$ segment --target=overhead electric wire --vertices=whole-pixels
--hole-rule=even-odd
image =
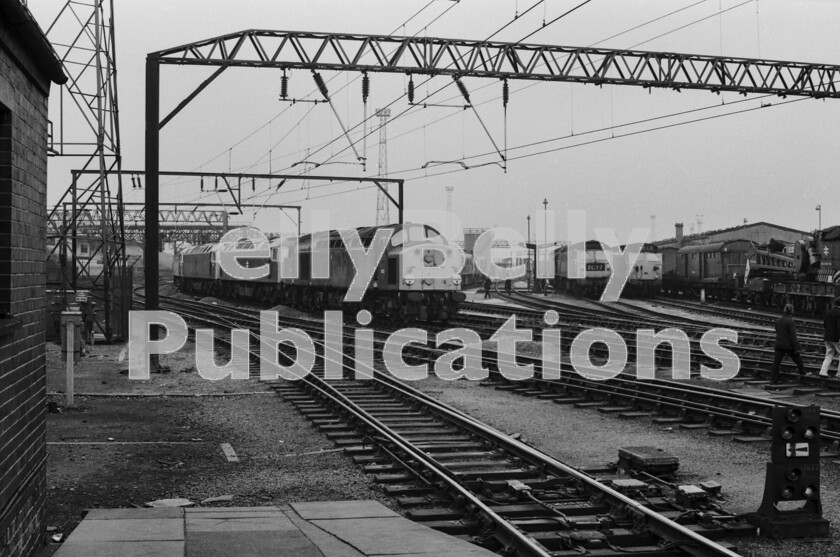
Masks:
[[[708,0],[700,0],[698,1],[653,19],[647,21],[620,33],[613,35],[595,43],[590,44],[589,46],[596,46],[605,42],[641,28],[686,10],[703,3],[708,2]],[[545,4],[545,0],[539,0],[516,17],[509,21],[484,40],[488,40],[502,31],[536,8],[541,4]],[[559,20],[589,2],[591,0],[587,0],[574,8],[555,18],[548,23],[544,23],[542,27],[536,30],[519,40],[520,42],[533,35]],[[236,147],[263,129],[285,113],[291,106],[285,109],[275,116],[265,124],[256,129],[236,143],[232,145],[229,149]],[[430,0],[428,3],[418,10],[389,34],[392,34],[409,23],[437,0]],[[449,8],[430,22],[423,26],[424,29],[436,21],[444,14],[457,4],[453,3]],[[201,166],[205,166],[225,154],[226,150],[210,159]],[[725,12],[738,7],[743,4],[738,5],[718,12],[709,17],[718,16]],[[530,87],[538,85],[540,83],[534,83],[513,91],[518,92]],[[311,109],[298,120],[298,124],[306,118],[312,110]],[[709,18],[703,18],[678,29],[681,29]],[[284,136],[272,146],[277,147],[283,140],[287,136]],[[660,35],[636,45],[637,46],[665,35]],[[491,86],[494,84],[488,84],[475,90],[477,91]],[[261,156],[251,167],[255,166],[263,160]],[[444,101],[445,102],[458,97],[451,97]],[[327,82],[328,83],[336,76],[332,76]],[[308,96],[318,91],[313,90]],[[331,141],[333,142],[338,141],[339,137]],[[323,145],[325,147],[330,145],[330,142]],[[350,82],[356,82],[358,77]],[[339,88],[337,92],[347,87]],[[416,32],[413,36],[417,36]],[[427,99],[432,95],[428,95]]]
[[[708,0],[702,0],[701,2],[697,2],[688,6],[686,6],[668,14],[665,15],[667,16],[660,16],[660,17],[645,23],[635,27],[632,29],[637,29],[654,21],[657,21],[663,18],[673,14],[684,10],[694,6],[700,3],[707,1]],[[510,25],[513,21],[507,23],[485,40],[489,40],[493,36],[503,29]],[[441,90],[447,86],[449,85],[447,83],[447,85],[430,94],[426,97],[427,99],[436,94]],[[559,138],[553,138],[549,140],[545,140],[535,143],[538,144],[553,141],[559,140]],[[463,160],[465,160],[475,158],[482,156],[486,156],[483,154],[481,155],[475,155],[468,157],[463,158]],[[540,2],[538,2],[531,7],[522,14],[523,15],[540,4]],[[511,160],[513,160],[523,158],[527,156],[534,156],[529,154],[530,155],[522,155]],[[320,150],[336,140],[337,139],[335,139],[330,142],[325,143],[323,146]],[[325,187],[331,185],[337,185],[335,184],[324,184],[320,186],[313,186],[316,187]],[[665,115],[667,116],[663,116],[654,118],[655,119],[659,119],[669,117],[671,117],[671,115]],[[407,110],[406,110],[401,113],[397,115],[397,117],[402,116],[407,112],[409,111]],[[629,125],[636,125],[632,123],[630,124],[625,124],[618,127],[623,127]],[[514,150],[517,149],[523,148],[523,146],[518,146],[520,147],[515,147]],[[694,22],[691,23],[693,24],[703,20],[701,19]],[[396,100],[389,104],[388,106],[389,106],[398,100],[397,98]],[[346,150],[346,148],[344,149],[338,153],[336,153],[336,155]],[[556,21],[561,18],[555,18],[552,22]],[[644,131],[640,131],[638,132],[634,132],[634,134],[638,133],[642,133]],[[568,12],[562,16],[561,17],[565,16],[566,15],[572,12]],[[437,174],[432,174],[432,176],[438,175],[443,173],[439,173]],[[584,134],[589,133],[595,133],[593,132],[584,132]],[[404,133],[396,137],[399,137],[406,134]],[[404,172],[408,172],[413,171],[415,170],[408,170]],[[528,86],[526,87],[529,87],[537,84],[533,84]],[[486,101],[482,104],[484,104],[491,101]],[[450,116],[447,116],[441,119],[441,120],[448,117]],[[684,26],[680,28],[684,28],[688,26]],[[617,36],[622,34],[624,33],[619,33],[621,34],[615,35]],[[676,125],[680,125],[678,124],[674,124],[671,126]],[[568,145],[567,147],[563,147],[565,148],[569,148]],[[371,133],[373,133],[374,130],[373,129]],[[524,87],[519,90],[526,88]],[[707,19],[708,18],[703,18],[703,19]],[[577,134],[580,135],[584,135],[582,134]],[[728,9],[732,9],[734,8],[730,8]],[[624,135],[628,135],[630,134],[626,134]],[[649,39],[652,40],[654,39]],[[678,112],[677,115],[679,114]],[[449,172],[444,172],[447,173]]]
[[[514,18],[492,33],[482,41],[486,42],[513,23],[519,19]],[[327,147],[339,140],[340,138],[336,137],[331,140],[317,149],[317,150],[310,155],[315,155]],[[415,108],[410,106],[398,114],[390,118],[390,123],[401,117]],[[546,0],[539,0],[523,12],[519,17],[523,16],[543,3]],[[447,83],[442,87],[430,94],[426,94],[425,101],[442,90],[451,85],[451,83]],[[386,105],[385,108],[389,108],[406,95],[401,95]],[[354,130],[365,122],[363,121],[350,128],[350,132]],[[379,128],[374,128],[366,135],[371,135],[379,131]],[[419,85],[421,86],[431,81],[433,76],[431,76]],[[343,153],[348,148],[346,147],[330,157]],[[367,119],[373,119],[373,115]],[[362,138],[355,140],[359,142]]]
[[[756,110],[767,107],[763,106],[747,108],[742,110],[704,117],[683,122],[679,122],[642,130],[638,130],[618,135],[614,137],[601,138],[572,145],[567,145],[533,153],[527,153],[510,158],[510,160],[518,160],[535,156],[539,156],[554,152],[590,145],[611,139],[627,137],[670,128],[739,114]],[[618,129],[642,123],[664,119],[689,113],[701,111],[719,107],[720,105],[703,107],[618,125],[598,130],[591,130],[576,134],[578,136],[590,134],[611,129]],[[598,42],[593,45],[597,45],[665,18],[703,3],[709,0],[702,0],[651,20]],[[750,3],[747,1],[720,11],[712,16],[707,16],[637,44],[630,48],[652,41],[700,22]],[[451,169],[418,177],[405,179],[409,181],[423,179],[428,176],[438,176],[476,168],[476,165],[468,168]],[[570,136],[564,136],[539,141],[514,147],[510,150],[519,150],[529,147],[569,138]],[[348,193],[356,190],[350,190],[308,198],[315,199]],[[389,173],[394,175],[420,171],[419,167]],[[462,160],[470,160],[486,156],[493,153],[483,153],[462,158]],[[311,186],[311,189],[317,189],[337,185],[341,183],[330,183]],[[766,97],[762,96],[748,99],[739,100],[728,104],[753,101]],[[419,128],[401,133],[393,138],[395,139],[416,132]],[[793,99],[793,100],[777,103],[771,106],[778,106],[807,99]],[[445,86],[426,96],[426,100],[436,94],[449,85],[448,82]],[[486,39],[487,40],[514,22],[515,19],[506,24],[495,33]],[[324,144],[316,153],[340,138],[336,138]],[[539,84],[534,83],[518,89],[517,92]],[[432,124],[453,116],[451,114],[432,122]],[[538,2],[521,15],[523,15],[543,2]],[[529,37],[543,29],[540,28],[525,37]],[[411,108],[400,113],[397,117],[405,115]],[[489,84],[483,87],[478,87],[477,91],[493,85]],[[388,107],[398,101],[400,97],[389,103]],[[341,154],[346,148],[330,157],[331,158]],[[496,99],[491,99],[478,104],[484,104]],[[578,7],[585,5],[589,1],[581,3]],[[564,16],[578,8],[577,7],[563,15]],[[367,189],[374,186],[364,186],[363,189]],[[424,128],[431,124],[425,123]],[[552,23],[560,18],[555,18]]]
[[[701,0],[700,2],[696,2],[685,7],[671,12],[665,16],[661,16],[633,28],[633,29],[637,29],[643,26],[656,21],[660,20],[664,17],[671,15],[705,2],[709,0]],[[514,18],[486,38],[484,41],[490,40],[494,36],[506,28],[515,21],[518,19]],[[404,110],[395,116],[391,118],[390,122],[392,122],[402,117],[408,113],[412,107],[407,108],[409,109]],[[447,84],[430,94],[427,94],[425,100],[430,98],[445,88],[452,84],[447,82]],[[518,92],[534,86],[538,85],[543,82],[537,82],[521,87],[513,92]],[[686,25],[680,27],[679,29],[683,29],[689,26],[701,22],[709,17],[705,17],[694,21]],[[319,152],[325,148],[338,140],[340,138],[334,138],[328,143],[323,146],[317,150],[313,154]],[[573,8],[573,9],[563,14],[557,18],[556,18],[551,22],[553,23],[564,17],[573,11],[578,8]],[[526,14],[530,11],[538,6],[542,1],[536,3],[526,10],[522,15]],[[663,34],[638,44],[634,46],[636,46],[663,36],[668,33]],[[345,151],[346,151],[346,147],[337,152],[333,156],[339,155]],[[389,107],[397,102],[402,96],[396,99],[387,105]],[[457,98],[457,96],[452,96],[442,102],[447,102],[453,99]],[[480,90],[493,85],[492,83],[476,89]],[[724,11],[728,11],[737,7],[738,7],[744,4],[738,4],[740,5],[729,8]],[[428,83],[433,78],[429,77],[424,83]],[[371,130],[371,134],[375,132],[379,128]],[[619,36],[624,33],[621,33],[613,36]],[[494,100],[500,97],[494,97],[493,101]],[[585,2],[577,7],[579,7],[587,2]],[[594,43],[597,44],[604,41],[599,41],[599,43]],[[446,117],[451,117],[451,114]],[[484,102],[479,104],[485,104]],[[422,104],[420,103],[414,103],[417,104]],[[747,0],[748,4],[749,0]]]
[[[294,105],[289,105],[269,120],[226,149],[197,167],[194,170],[200,169],[221,157],[230,150],[240,145],[268,126],[290,109]],[[395,28],[390,34],[394,33],[398,30],[406,25],[428,8],[437,0],[431,0],[420,8],[412,15]],[[166,185],[170,186],[175,185],[184,180],[183,178],[176,178],[161,185]],[[295,125],[289,128],[293,129],[298,125],[311,113],[311,109],[302,116]],[[243,168],[252,168],[258,164],[262,157],[251,165]],[[305,98],[317,92],[317,88],[303,97]],[[271,147],[277,147],[286,136],[285,136]],[[429,26],[433,22],[440,18],[440,15],[431,22],[426,24],[424,28]],[[448,12],[456,4],[453,4],[442,13]],[[345,88],[341,87],[335,92],[339,92]],[[335,76],[327,80],[328,84]]]
[[[322,150],[330,146],[337,141],[340,140],[340,137],[334,137],[334,138],[324,143],[315,151],[309,154],[310,156],[316,154]],[[515,22],[518,21],[518,18],[513,18],[508,22],[498,29],[485,39],[485,41],[490,39]],[[260,130],[264,129],[266,125],[270,125],[272,121],[281,115],[279,114],[274,118],[266,124],[263,125],[259,128],[238,142],[232,147],[234,147],[240,144],[252,136]],[[432,4],[432,2],[429,2],[422,8],[417,12],[405,21],[404,23],[397,27],[397,30],[413,19]],[[523,12],[517,17],[522,17],[545,2],[545,0],[539,0]],[[436,21],[442,16],[454,7],[458,3],[453,3],[450,7],[446,9],[443,13],[436,17],[430,22],[426,24],[423,28],[424,29]],[[221,153],[215,157],[209,160],[205,165],[214,160],[224,155],[231,148]],[[426,100],[435,94],[436,94],[450,84],[447,85],[430,94],[426,96]],[[325,161],[326,162],[345,151],[346,147],[339,152],[334,154]],[[262,160],[261,156],[255,163],[243,168],[252,168],[258,164]],[[391,119],[391,121],[404,115],[409,110],[406,110]],[[377,132],[379,128],[376,128],[371,130],[365,137]],[[387,105],[385,107],[389,107],[399,100],[402,96],[396,99]],[[364,124],[362,122],[350,128],[350,131],[355,130],[358,126]],[[298,120],[298,125],[308,114],[311,110],[303,116]],[[420,84],[422,85],[431,81],[431,77],[424,82]],[[328,84],[336,76],[332,76],[327,82]],[[281,142],[283,138],[275,144],[272,146],[275,147]],[[336,91],[338,92],[345,88],[341,87]],[[375,115],[371,115],[368,119],[372,119]],[[356,78],[350,82],[355,82],[358,78]],[[416,36],[419,32],[412,35],[412,37]],[[290,166],[285,169],[290,169],[293,167]],[[352,143],[356,143],[360,140],[355,140],[357,141]],[[312,94],[316,91],[314,91],[309,94]],[[202,168],[204,165],[201,165]],[[176,181],[177,184],[177,178]]]
[[[656,131],[742,114],[766,108],[770,108],[807,100],[806,98],[796,98],[769,105],[764,105],[683,121],[596,139],[512,157],[508,160],[519,160],[565,150],[587,146],[611,140],[634,136]],[[712,108],[718,108],[720,104],[713,107],[704,107],[696,109],[692,109],[675,114],[659,116],[647,119],[582,132],[573,136],[566,136],[543,140],[510,148],[510,150],[517,150],[556,141],[622,128],[659,120],[677,115],[688,114]],[[405,181],[412,181],[476,169],[487,164],[471,166],[467,165],[423,176],[405,178]],[[392,171],[389,176],[399,175],[424,170],[423,167]],[[312,190],[353,182],[350,180],[310,186]],[[461,158],[461,160],[468,160],[494,155],[492,151]],[[755,101],[763,97],[739,100],[724,106],[730,106],[738,103]],[[336,192],[334,193],[309,198],[316,199],[342,194],[348,192]],[[360,189],[368,189],[376,186],[364,186]],[[774,95],[765,95],[769,97]]]
[[[590,46],[597,45],[617,37],[655,22],[700,4],[709,1],[707,0],[701,0],[673,11],[666,14],[643,23],[621,33],[609,37]],[[200,168],[222,156],[231,149],[239,145],[254,135],[259,131],[263,129],[285,113],[290,107],[287,107],[268,122],[262,125],[258,128],[234,144],[229,148],[218,155],[208,160],[205,164],[200,166]],[[587,1],[570,10],[558,17],[552,20],[552,21],[528,35],[525,38],[529,37],[537,32],[542,30],[549,25],[559,20],[588,2]],[[405,25],[416,17],[432,4],[436,0],[432,0],[422,7],[404,22],[397,29]],[[518,18],[514,18],[508,22],[484,40],[488,40],[518,20]],[[518,16],[521,17],[525,15],[540,5],[544,3],[544,0],[540,0],[534,4]],[[679,28],[668,32],[670,33],[680,29],[684,29],[684,28],[709,18],[702,18]],[[323,144],[321,148],[316,151],[316,153],[322,149],[330,145],[341,138],[335,138]],[[534,86],[539,85],[539,83],[533,83],[515,90],[515,93]],[[739,5],[722,10],[710,17],[714,17],[714,15],[719,15],[724,12],[738,7],[744,4],[739,4]],[[252,168],[258,164],[264,159],[261,156],[256,162],[244,168]],[[635,45],[643,44],[650,41],[665,35],[669,33],[666,33]],[[311,109],[298,120],[298,125],[302,120],[308,116],[311,111]],[[277,147],[288,134],[272,146],[272,148]],[[494,84],[488,84],[482,87],[479,87],[476,91],[480,90],[493,85]],[[427,99],[441,91],[439,90],[425,97]],[[405,114],[404,112],[391,119],[393,120]],[[455,4],[444,11],[444,13],[448,12]],[[370,134],[375,133],[378,129],[373,129]],[[346,148],[336,154],[336,155],[340,154],[347,149]],[[424,28],[428,27],[433,22],[429,22]],[[432,21],[436,21],[441,16],[438,16]],[[172,182],[177,183],[179,179],[177,179]],[[520,42],[525,39],[524,38],[519,40]],[[316,91],[312,91],[311,95]],[[294,129],[294,126],[289,129]],[[388,105],[389,107],[393,102]],[[332,80],[332,77],[328,82]],[[358,126],[354,126],[354,129]]]
[[[673,11],[663,16],[658,17],[636,26],[624,32],[614,35],[607,39],[594,43],[596,45],[626,33],[640,28],[669,16],[680,12],[705,2],[709,0],[701,0],[700,2],[696,2],[689,5]],[[677,29],[671,31],[648,40],[641,43],[637,43],[635,46],[649,42],[655,39],[673,32],[680,29],[683,29],[689,26],[709,18],[709,17],[705,17],[694,21]],[[484,40],[488,40],[510,25],[518,19],[515,18],[504,25],[486,39]],[[341,138],[335,138],[325,143],[317,150],[310,154],[314,154],[320,151],[336,141]],[[432,93],[427,95],[426,100],[436,94],[449,85],[449,84],[444,85],[446,86],[440,88]],[[520,15],[525,15],[530,11],[538,6],[542,1],[536,3],[529,8]],[[395,119],[405,115],[411,108],[405,110],[393,118],[392,117],[392,121]],[[517,90],[517,92],[525,89],[540,84],[535,82],[534,84],[530,84]],[[561,16],[552,20],[552,23],[558,20],[577,8],[570,11],[565,13]],[[329,158],[333,158],[338,155],[339,155],[348,149],[346,147],[340,151]],[[744,4],[740,4],[735,6],[728,8],[722,11],[730,11]],[[386,106],[390,106],[396,102],[403,97],[399,97]],[[448,115],[433,122],[434,123],[440,121],[452,116]],[[485,101],[478,104],[485,104],[496,99],[490,99],[492,100]],[[483,89],[492,85],[493,84],[489,84],[476,90]],[[406,132],[395,137],[400,137],[411,132]],[[377,130],[375,129],[370,131],[374,134]],[[477,156],[471,156],[466,159],[474,158]],[[557,138],[549,140],[544,141],[553,141]],[[714,14],[712,17],[715,15],[719,15],[720,11],[718,14]],[[521,147],[516,147],[513,149],[517,149]],[[430,79],[423,83],[427,83]],[[428,125],[429,124],[425,124],[424,127]],[[585,1],[581,6],[586,3]],[[668,117],[667,115],[662,117]],[[415,132],[416,130],[410,130]],[[538,29],[537,31],[542,30]]]
[[[543,26],[537,29],[531,33],[522,38],[517,42],[521,42],[530,37],[554,23],[565,17],[578,9],[591,2],[593,0],[584,0],[584,1],[547,23],[543,22]]]

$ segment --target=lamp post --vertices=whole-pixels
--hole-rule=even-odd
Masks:
[[[544,206],[544,245],[547,244],[547,204],[548,206],[547,198],[544,198],[543,204]],[[544,289],[544,294],[547,294],[547,288]],[[543,283],[544,288],[547,284]]]
[[[815,209],[818,213],[818,229],[816,235],[815,233],[816,239],[816,247],[820,257],[822,257],[821,226],[821,204],[817,204]]]
[[[530,222],[531,218],[529,214],[526,218],[527,218],[527,237],[526,248],[528,256],[528,272],[526,277],[527,287],[530,291],[531,287],[531,278],[533,274],[533,266],[531,262],[531,250],[528,244],[530,244]]]
[[[815,209],[818,213],[818,231],[821,232],[821,204],[818,204]]]

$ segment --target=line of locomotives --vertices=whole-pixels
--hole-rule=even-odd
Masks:
[[[554,273],[552,284],[553,290],[568,292],[578,296],[593,298],[600,297],[612,274],[611,263],[600,242],[596,240],[590,240],[583,243],[562,246],[553,250],[552,261]],[[662,259],[655,244],[646,243],[641,246],[641,250],[629,273],[622,295],[633,297],[647,297],[659,294],[662,286]],[[464,286],[481,285],[484,277],[475,266],[472,255],[468,253],[462,274]],[[571,265],[585,270],[584,278],[569,277],[569,250],[571,250]],[[627,246],[621,246],[621,251],[625,250]]]
[[[623,290],[622,296],[687,295],[698,299],[702,292],[708,300],[731,300],[757,306],[780,309],[787,303],[792,303],[798,312],[818,314],[824,311],[833,298],[840,296],[840,226],[824,230],[814,239],[799,242],[792,246],[772,241],[766,246],[758,246],[749,240],[733,240],[661,249],[653,244],[644,244]],[[173,263],[173,275],[177,287],[186,293],[246,298],[310,309],[348,307],[341,302],[356,272],[338,232],[332,230],[328,235],[304,235],[299,240],[298,276],[293,279],[280,278],[281,259],[289,252],[289,238],[271,240],[269,259],[245,261],[246,266],[269,265],[269,275],[257,281],[240,281],[227,275],[218,263],[219,244],[208,244],[188,249],[177,256]],[[482,284],[483,277],[469,252],[460,275],[442,279],[416,279],[411,271],[422,266],[435,267],[442,264],[443,254],[435,249],[423,249],[420,245],[429,242],[445,247],[452,245],[431,226],[413,223],[402,225],[386,225],[395,231],[359,307],[391,318],[445,321],[456,314],[465,297],[460,287]],[[581,244],[562,246],[554,251],[554,289],[592,298],[600,296],[612,274],[610,260],[599,241],[591,240]],[[329,279],[311,277],[313,241],[329,241]],[[358,228],[361,241],[367,248],[379,227]],[[569,273],[569,249],[573,264],[586,268],[586,278],[570,278]],[[246,247],[247,239],[236,247]]]
[[[331,231],[327,234],[304,235],[299,238],[280,238],[269,241],[269,258],[237,257],[243,267],[269,266],[268,275],[257,280],[242,280],[232,277],[221,268],[219,254],[224,249],[252,249],[253,241],[241,238],[234,246],[216,243],[190,248],[177,255],[173,261],[173,277],[176,287],[184,293],[256,300],[261,302],[314,310],[327,309],[367,309],[375,315],[401,320],[444,321],[455,315],[465,296],[461,291],[461,277],[454,266],[450,278],[420,278],[420,267],[440,267],[445,261],[445,250],[449,244],[434,228],[423,224],[407,224],[357,228],[362,245],[368,250],[378,229],[391,228],[393,232],[361,302],[349,304],[343,301],[355,275],[355,268],[339,232]],[[313,278],[313,249],[329,248],[328,278]],[[298,271],[292,273],[296,278],[281,278],[281,267]],[[295,239],[298,245],[297,258],[292,257]]]
[[[832,299],[840,296],[840,225],[820,231],[816,237],[797,242],[791,246],[771,240],[766,246],[759,246],[748,240],[733,240],[674,248],[662,248],[663,272],[662,290],[665,294],[699,296],[703,293],[707,299],[733,301],[780,310],[790,302],[799,313],[819,315],[827,309]]]
[[[771,240],[767,245],[758,245],[748,240],[732,240],[685,246],[681,248],[660,248],[652,244],[645,244],[632,268],[622,296],[641,297],[662,294],[700,298],[702,293],[707,300],[733,301],[780,311],[788,303],[793,304],[798,313],[820,315],[828,308],[832,299],[840,296],[840,225],[822,231],[812,238],[789,245]],[[563,246],[555,252],[555,289],[594,298],[601,295],[612,273],[610,262],[600,243],[593,240],[581,245]],[[585,257],[586,279],[568,278],[568,249],[573,249],[572,264],[578,264],[576,258]]]

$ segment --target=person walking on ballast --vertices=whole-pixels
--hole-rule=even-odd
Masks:
[[[802,360],[800,352],[800,346],[797,337],[795,325],[792,317],[793,311],[793,307],[790,303],[784,307],[783,314],[775,323],[776,336],[775,347],[775,355],[771,373],[770,385],[778,383],[780,367],[783,358],[786,353],[797,366],[801,376],[807,375]]]
[[[819,373],[820,377],[829,377],[828,371],[833,362],[835,357],[840,357],[840,298],[835,298],[832,302],[831,308],[826,313],[824,317],[824,339],[826,350],[826,354]]]
[[[485,276],[484,282],[483,287],[484,285],[484,299],[486,299],[491,298],[490,291],[492,284],[491,280],[489,276]]]

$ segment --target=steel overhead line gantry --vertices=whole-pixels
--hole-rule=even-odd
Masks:
[[[195,245],[216,242],[232,226],[242,226],[247,223],[237,224],[230,218],[240,213],[230,211],[231,207],[221,203],[162,203],[159,207],[158,219],[160,223],[159,243],[182,241]],[[125,203],[123,207],[126,240],[133,240],[143,244],[145,240],[145,203]],[[98,206],[76,212],[77,227],[75,231],[78,237],[90,238],[96,235],[98,223],[101,217]],[[300,235],[300,205],[242,203],[240,208],[251,210],[293,210],[297,212],[293,223]],[[55,219],[69,219],[73,212],[72,204],[66,201],[62,208],[58,210]],[[68,258],[77,253],[74,249],[69,251]],[[92,256],[97,255],[99,247],[93,250]]]
[[[151,53],[147,60],[159,64],[204,65],[220,67],[219,71],[203,84],[202,89],[225,68],[233,66],[388,72],[573,82],[736,92],[835,98],[840,97],[837,81],[840,77],[840,66],[824,64],[646,51],[436,38],[261,30],[246,30]]]
[[[162,128],[229,67],[382,72],[451,76],[455,78],[478,77],[642,86],[646,88],[693,89],[820,98],[840,98],[837,85],[840,67],[833,65],[645,51],[436,38],[262,30],[246,30],[150,53],[146,62],[146,142],[145,146],[147,226],[146,261],[146,309],[158,309],[157,256],[159,185],[159,135]],[[216,67],[214,72],[162,119],[160,115],[160,65],[192,65]]]

